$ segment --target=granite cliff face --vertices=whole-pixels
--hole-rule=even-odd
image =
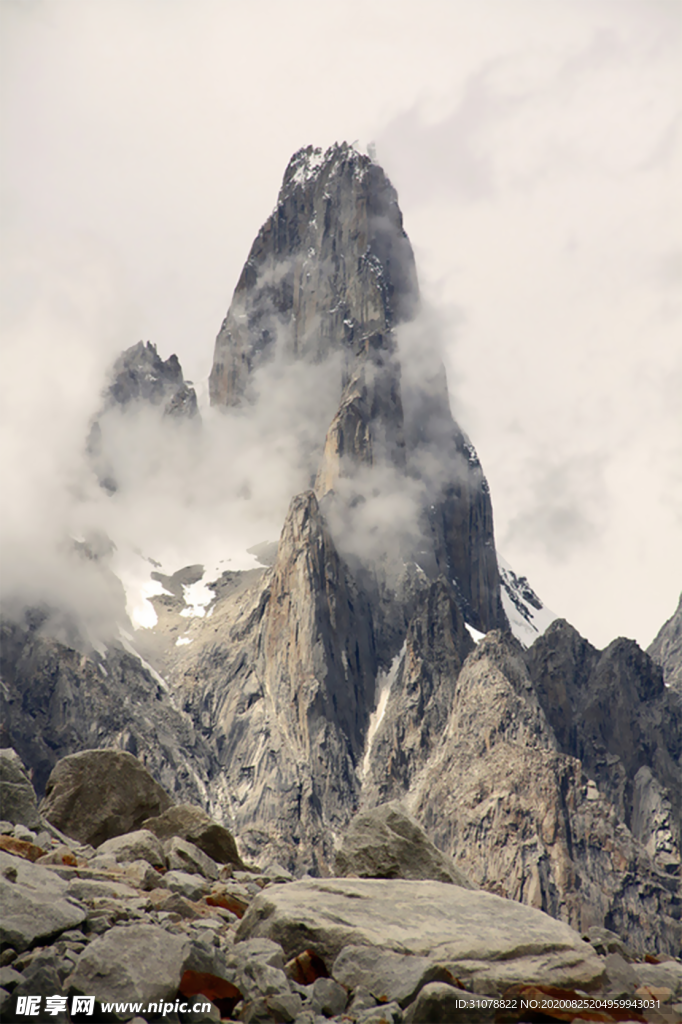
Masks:
[[[163,785],[182,799],[203,803],[209,801],[207,783],[213,762],[211,754],[188,716],[175,707],[164,681],[139,656],[131,646],[115,640],[101,654],[94,652],[89,656],[42,633],[40,616],[21,625],[8,621],[0,622],[0,670],[1,674],[0,711],[2,746],[11,746],[31,770],[32,782],[39,796],[43,795],[49,774],[60,757],[86,749],[107,746],[127,751],[140,759]]]
[[[444,371],[421,319],[415,266],[394,190],[380,167],[345,144],[293,155],[274,210],[255,240],[216,342],[210,385],[211,403],[227,419],[261,408],[292,366],[304,381],[324,379],[331,395],[320,431],[301,430],[300,456],[308,486],[292,497],[278,543],[263,567],[206,578],[201,564],[151,576],[164,590],[151,599],[158,623],[128,639],[117,627],[101,651],[52,639],[39,618],[6,623],[3,645],[4,742],[18,750],[40,790],[58,757],[92,747],[116,747],[138,756],[174,797],[201,805],[236,832],[243,857],[327,876],[353,813],[402,799],[429,836],[475,886],[529,905],[582,929],[605,925],[620,933],[634,949],[681,953],[679,874],[682,717],[679,698],[679,614],[665,626],[648,655],[622,638],[598,652],[567,623],[552,619],[524,578],[497,564],[490,493],[475,448],[452,417]],[[173,438],[190,438],[183,465],[202,449],[194,393],[173,356],[164,363],[154,348],[140,343],[118,360],[97,424],[99,449],[90,453],[101,482],[112,491],[126,482],[125,437],[151,436],[150,458],[173,457]],[[203,579],[210,591],[200,615],[193,612],[188,590]],[[299,413],[305,419],[307,396],[302,391]]]
[[[682,692],[682,594],[676,610],[670,619],[664,624],[647,651],[654,661],[662,667],[665,684],[678,692]]]
[[[249,854],[257,857],[269,845],[281,860],[326,871],[332,851],[332,834],[344,827],[357,805],[360,786],[357,771],[372,706],[377,665],[370,608],[334,545],[312,491],[294,498],[282,534],[275,564],[245,588],[225,577],[210,619],[193,622],[188,635],[193,641],[174,661],[167,678],[212,747],[230,793],[230,814]]]
[[[404,562],[417,561],[431,579],[442,573],[455,588],[470,623],[481,630],[508,625],[501,603],[489,491],[475,450],[451,416],[443,366],[425,341],[408,374],[401,358],[400,326],[418,317],[419,293],[412,249],[403,228],[396,193],[382,170],[367,157],[344,144],[323,152],[309,147],[295,154],[285,173],[276,208],[255,240],[216,342],[210,385],[211,404],[227,408],[257,399],[260,385],[259,371],[276,359],[329,364],[331,374],[340,370],[338,410],[329,425],[323,447],[309,451],[311,481],[342,547],[357,551],[358,537],[364,537],[363,560],[372,564],[379,591],[387,584],[392,590]],[[377,500],[408,496],[403,520],[397,528],[398,516],[378,518]],[[395,654],[388,640],[383,657]]]
[[[640,684],[637,696],[627,692],[627,673],[622,672],[623,693],[616,697],[600,679],[611,678],[613,652],[628,642],[618,641],[604,652],[593,651],[595,667],[602,665],[592,688],[592,710],[561,729],[562,704],[547,694],[557,679],[556,662],[547,652],[584,650],[586,643],[568,624],[557,621],[527,653],[511,635],[493,631],[461,662],[462,634],[446,602],[435,608],[431,594],[426,642],[420,629],[410,632],[370,753],[362,799],[370,804],[402,797],[435,842],[475,884],[542,909],[582,930],[605,924],[640,949],[654,941],[662,953],[681,948],[679,881],[680,857],[674,822],[678,822],[680,707],[666,694],[649,686],[657,671],[641,650],[630,667],[630,679]],[[618,747],[619,754],[609,752],[607,744],[622,718],[646,731],[636,748]],[[665,720],[669,727],[657,733],[655,723]]]

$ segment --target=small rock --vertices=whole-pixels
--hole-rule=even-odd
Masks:
[[[279,994],[267,997],[263,997],[253,1000],[245,1000],[239,1012],[239,1019],[247,1024],[269,1024],[294,1021],[305,1024],[308,1019],[305,1015],[301,1015],[301,1002],[300,997],[290,994]],[[322,1021],[326,1024],[326,1018],[316,1018]],[[310,1021],[314,1020],[311,1014]]]
[[[99,857],[106,856],[113,856],[117,863],[131,862],[138,860],[144,860],[154,867],[165,868],[166,862],[162,844],[155,834],[145,829],[140,829],[108,840],[100,845],[97,852]]]
[[[358,1015],[363,1011],[374,1008],[377,1004],[377,1000],[372,995],[367,988],[360,985],[355,988],[352,1000],[348,1007],[347,1012],[349,1016],[354,1017]]]
[[[449,983],[452,979],[451,973],[431,958],[405,955],[372,947],[349,945],[344,948],[334,962],[331,976],[348,988],[354,988],[358,985],[365,986],[372,994],[377,1002],[397,1002],[403,1007],[412,1002],[419,990],[428,982],[439,981]]]
[[[67,885],[66,893],[68,897],[87,903],[91,903],[95,900],[108,899],[120,899],[128,897],[134,898],[138,896],[138,891],[121,881],[84,879],[74,878]]]
[[[123,867],[123,874],[126,881],[133,886],[144,891],[149,891],[159,887],[162,883],[162,876],[151,865],[147,860],[137,860],[126,863]]]
[[[87,939],[83,932],[78,929],[70,929],[70,930],[63,932],[60,938],[64,941],[80,943],[86,943]]]
[[[59,844],[41,857],[35,863],[47,865],[53,865],[57,864],[77,867],[77,858],[71,849],[67,845]]]
[[[44,856],[46,851],[33,843],[13,836],[0,835],[0,850],[34,863]]]
[[[206,881],[200,876],[189,874],[183,871],[174,870],[166,873],[161,880],[161,886],[179,894],[191,901],[199,900],[203,896],[211,891]]]
[[[323,960],[313,950],[305,950],[285,965],[285,973],[299,984],[304,986],[312,985],[318,977],[329,977],[329,972]]]
[[[15,970],[9,966],[4,966],[0,968],[0,987],[1,987],[10,991],[18,985],[22,980],[22,974]]]
[[[264,879],[276,884],[280,884],[290,882],[294,880],[294,875],[277,862],[270,863],[262,870],[261,874]]]
[[[471,997],[456,988],[440,982],[434,982],[427,985],[420,991],[415,1000],[407,1009],[404,1016],[405,1024],[461,1024],[468,1024],[472,1019],[483,1022],[495,1020],[495,1008],[471,1007]]]
[[[248,894],[237,894],[233,890],[221,885],[218,887],[214,886],[210,894],[206,898],[206,902],[209,906],[216,907],[220,907],[232,913],[238,918],[242,918],[248,908],[250,902],[250,898]]]
[[[334,1016],[343,1012],[348,1001],[348,992],[346,988],[339,984],[331,978],[318,978],[314,983],[312,988],[311,1009],[328,1017]]]
[[[139,1002],[164,1001],[174,1002],[189,950],[188,940],[169,935],[165,930],[153,925],[116,926],[91,943],[79,958],[76,968],[69,980],[69,993],[93,995],[99,1000],[128,1001],[134,993]]]
[[[674,1000],[682,999],[682,964],[678,961],[666,961],[659,964],[636,963],[632,965],[635,974],[639,984],[647,987],[666,988],[670,989]]]
[[[0,945],[11,947],[20,952],[32,946],[41,938],[50,938],[79,925],[86,919],[86,909],[76,905],[67,896],[68,884],[49,869],[12,856],[0,851],[0,903],[4,909],[0,922]]]
[[[108,872],[117,870],[118,866],[118,862],[113,854],[98,854],[89,860],[89,867],[95,871],[100,872]]]
[[[234,968],[239,969],[248,963],[257,960],[280,970],[284,969],[284,955],[282,947],[277,943],[266,938],[255,938],[236,943],[229,952],[228,964]]]
[[[197,919],[201,916],[201,912],[196,905],[178,893],[169,893],[168,898],[162,905],[163,913],[177,914],[180,918],[193,921]]]
[[[275,1021],[288,1023],[297,1019],[298,1015],[301,1011],[303,1004],[301,997],[293,993],[278,993],[265,999],[266,1006]]]
[[[586,930],[582,936],[584,940],[590,943],[598,954],[604,956],[610,953],[618,953],[625,959],[629,961],[633,959],[626,946],[617,934],[605,928],[597,926],[593,926]]]
[[[13,994],[16,998],[22,995],[39,995],[43,997],[62,994],[62,979],[59,972],[60,960],[54,951],[48,948],[38,953],[22,973],[20,983],[16,985]]]
[[[210,880],[217,880],[220,876],[219,867],[215,861],[194,844],[175,835],[163,845],[169,869],[199,874]]]
[[[175,836],[185,839],[197,846],[217,863],[232,864],[241,869],[245,867],[239,856],[234,838],[228,830],[215,822],[200,808],[187,804],[181,804],[170,808],[160,815],[143,822],[143,827],[153,831],[163,842]]]
[[[14,825],[19,824],[32,828],[40,827],[40,818],[35,794],[26,770],[18,754],[11,748],[1,748],[0,753],[0,806],[2,806],[3,820]]]
[[[404,1020],[403,1013],[398,1003],[393,1002],[376,1006],[358,1015],[357,1020],[358,1024],[400,1024]]]
[[[609,953],[605,959],[605,987],[609,997],[615,999],[626,999],[631,998],[637,985],[637,976],[632,966],[618,953]]]
[[[283,971],[261,960],[253,959],[242,963],[237,972],[236,985],[244,995],[244,997],[251,1000],[279,993],[290,993],[288,980]]]

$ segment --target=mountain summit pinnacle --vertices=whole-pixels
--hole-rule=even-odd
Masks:
[[[415,563],[430,579],[442,574],[453,588],[466,620],[479,630],[508,626],[501,602],[489,490],[474,448],[451,416],[444,369],[428,329],[421,325],[419,289],[414,258],[393,186],[379,165],[343,142],[323,151],[309,146],[294,154],[285,172],[276,207],[255,240],[217,338],[210,382],[211,404],[227,408],[266,399],[267,367],[280,361],[328,367],[329,378],[337,381],[338,406],[323,439],[317,437],[303,456],[340,548],[383,563],[380,575],[396,577],[404,564]]]

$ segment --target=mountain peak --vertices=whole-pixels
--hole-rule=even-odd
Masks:
[[[323,151],[309,146],[294,154],[285,173],[276,208],[261,229],[251,249],[217,339],[209,386],[212,405],[235,406],[254,395],[258,370],[281,353],[290,359],[320,362],[335,354],[352,357],[353,346],[368,333],[386,335],[392,326],[415,315],[419,292],[412,248],[404,231],[396,192],[381,168],[344,142]]]

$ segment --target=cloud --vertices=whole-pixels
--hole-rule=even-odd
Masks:
[[[540,549],[545,556],[553,562],[569,560],[577,548],[594,547],[602,535],[609,515],[607,490],[604,478],[605,457],[585,454],[558,461],[550,456],[526,465],[524,475],[524,499],[519,510],[508,523],[504,535],[497,540],[501,548],[522,545],[530,549]]]

